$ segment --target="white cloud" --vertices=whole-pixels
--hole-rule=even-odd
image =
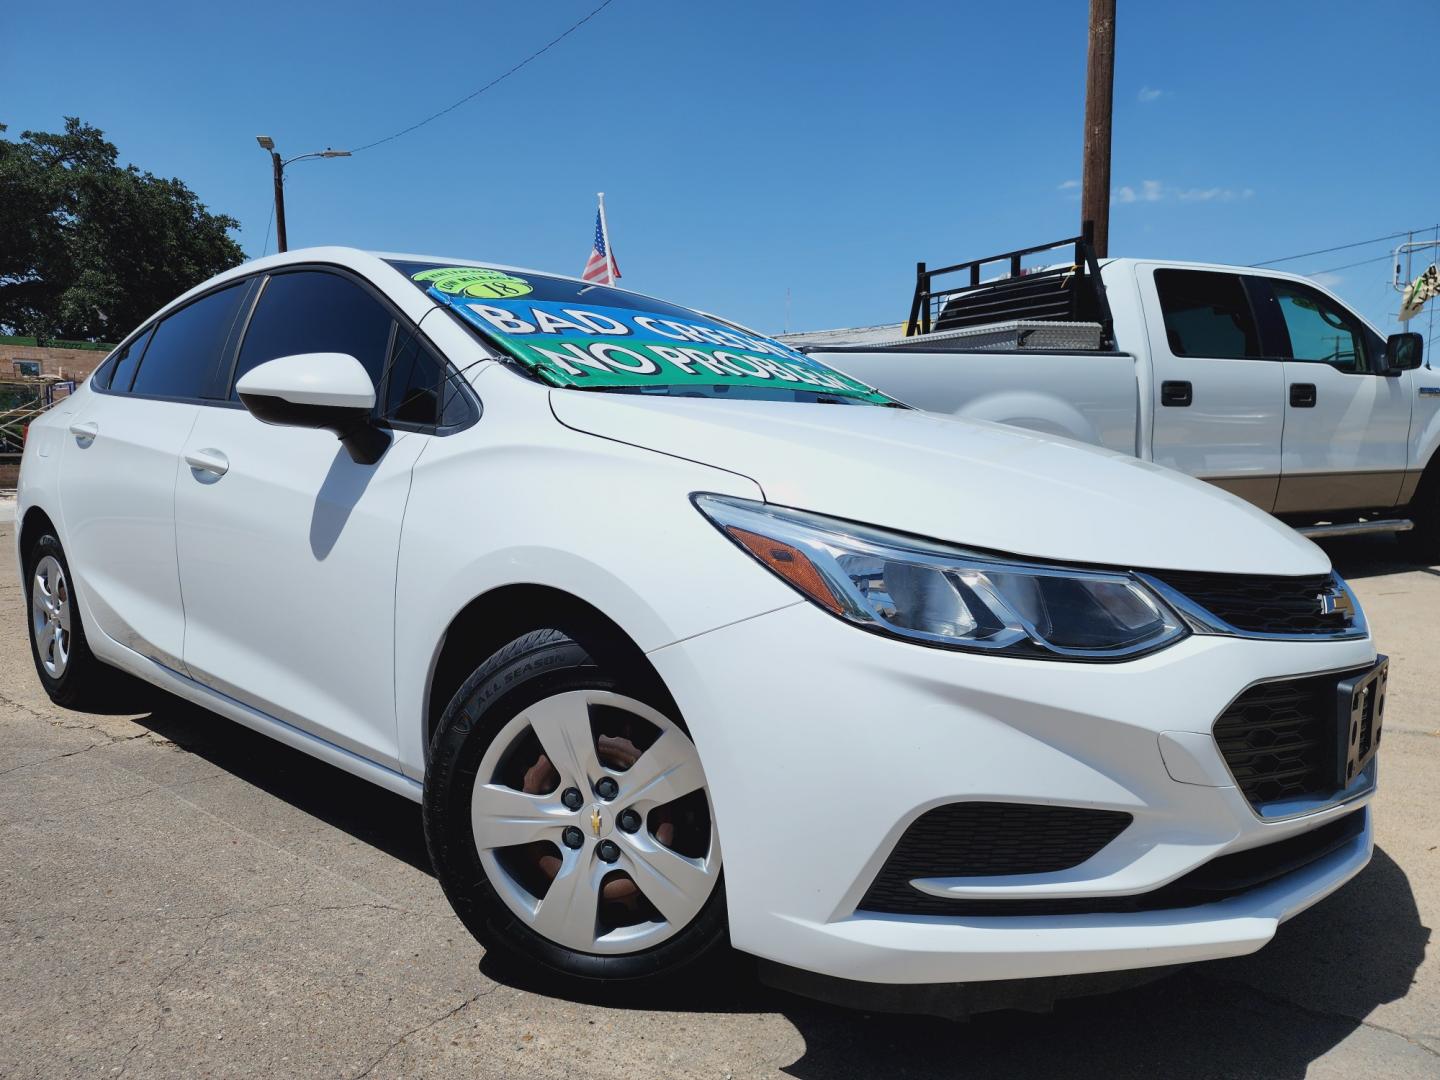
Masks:
[[[1335,289],[1346,280],[1343,275],[1332,273],[1320,273],[1309,276],[1311,280],[1324,287]]]
[[[1138,189],[1129,185],[1125,185],[1118,188],[1112,193],[1112,200],[1124,204],[1140,202],[1153,202],[1160,201],[1164,196],[1164,186],[1159,180],[1143,180]]]
[[[1080,181],[1076,179],[1067,179],[1058,186],[1058,190],[1065,191],[1077,189],[1081,186]]]
[[[1247,199],[1252,197],[1254,193],[1252,188],[1237,189],[1218,187],[1194,188],[1178,190],[1175,195],[1182,201],[1191,201],[1208,202],[1213,201],[1230,202],[1239,199]]]
[[[1160,89],[1147,86],[1142,86],[1138,94],[1138,100],[1142,103],[1151,103],[1164,96],[1166,92]]]
[[[1230,202],[1252,198],[1255,193],[1253,188],[1230,188],[1217,186],[1205,188],[1180,188],[1155,180],[1142,180],[1139,186],[1123,185],[1114,189],[1112,193],[1112,201],[1121,204],[1163,201],[1173,199],[1183,202]]]

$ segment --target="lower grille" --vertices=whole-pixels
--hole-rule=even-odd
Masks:
[[[1195,907],[1238,896],[1309,866],[1354,840],[1364,832],[1367,810],[1360,809],[1318,828],[1275,843],[1216,858],[1167,885],[1147,893],[1113,897],[1041,899],[949,900],[910,889],[907,905],[885,910],[897,914],[985,917],[1132,913]]]
[[[1226,708],[1214,725],[1213,734],[1224,758],[1242,793],[1256,807],[1281,799],[1331,794],[1339,789],[1336,765],[1338,716],[1336,685],[1354,672],[1313,676],[1259,684],[1245,691]]]
[[[1133,820],[1128,813],[1096,809],[993,802],[968,802],[943,805],[923,814],[907,828],[859,905],[862,910],[910,914],[916,898],[925,898],[908,883],[915,878],[998,876],[1055,872],[1081,864],[1116,838]]]
[[[1319,597],[1335,588],[1332,576],[1274,577],[1164,571],[1145,571],[1237,630],[1245,633],[1292,634],[1331,633],[1350,629],[1354,623],[1352,613],[1343,606],[1325,613]]]

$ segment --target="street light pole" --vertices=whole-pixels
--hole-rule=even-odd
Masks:
[[[274,182],[274,204],[278,251],[285,252],[288,248],[284,202],[284,167],[300,160],[318,158],[335,158],[352,156],[350,151],[327,149],[323,151],[304,154],[283,161],[275,149],[272,137],[262,135],[256,137],[258,145],[269,153],[272,159]]]
[[[274,189],[274,203],[277,239],[277,252],[284,252],[288,250],[285,215],[283,181],[283,171],[284,165],[278,153],[272,149],[270,153],[273,165]]]

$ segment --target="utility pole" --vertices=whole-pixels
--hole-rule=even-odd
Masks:
[[[1111,180],[1111,141],[1116,0],[1090,0],[1082,176],[1082,221],[1094,222],[1094,250],[1097,258],[1107,258]]]
[[[284,167],[296,161],[318,158],[330,158],[351,157],[351,151],[327,149],[323,151],[299,155],[284,161],[275,149],[273,138],[262,135],[256,137],[257,144],[272,157],[274,188],[274,206],[276,225],[278,252],[288,251],[284,198]]]

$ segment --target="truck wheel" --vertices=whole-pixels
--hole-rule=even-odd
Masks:
[[[549,628],[523,635],[480,664],[447,706],[433,737],[424,793],[426,842],[441,885],[462,921],[487,950],[520,965],[520,971],[572,983],[656,983],[720,952],[727,936],[720,851],[704,774],[695,746],[679,721],[637,697],[621,673],[604,670],[564,633]]]
[[[1425,474],[1410,507],[1410,517],[1415,527],[1410,531],[1398,534],[1401,549],[1406,558],[1427,566],[1440,564],[1440,470],[1432,467]]]

